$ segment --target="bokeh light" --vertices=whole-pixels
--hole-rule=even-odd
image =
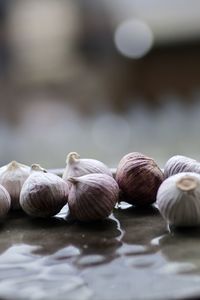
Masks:
[[[153,44],[153,35],[152,31],[148,25],[144,22],[141,20],[135,19],[131,19],[125,21],[120,24],[119,25],[116,30],[115,33],[114,39],[117,50],[123,55],[130,58],[138,59],[144,56],[151,48]]]

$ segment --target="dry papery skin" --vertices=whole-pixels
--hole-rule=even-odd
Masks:
[[[104,219],[110,215],[114,207],[118,200],[119,193],[119,189],[118,185],[114,179],[110,176],[105,174],[89,174],[77,178],[73,177],[68,179],[72,184],[69,193],[68,203],[70,212],[74,218],[80,221],[92,221]]]
[[[102,162],[98,160],[92,159],[82,158],[81,159],[79,154],[75,152],[70,152],[67,156],[66,163],[66,167],[63,174],[63,179],[66,180],[70,177],[79,177],[87,174],[94,173],[101,173],[106,174],[112,177],[112,173],[108,167]]]
[[[11,198],[11,208],[14,209],[20,209],[19,199],[22,186],[30,174],[30,167],[22,164],[15,161],[13,161],[7,165],[0,168],[0,184],[4,186],[9,193]]]
[[[5,217],[10,209],[11,203],[11,199],[9,194],[5,188],[1,185],[0,186],[0,218],[1,218]]]
[[[194,172],[200,174],[200,163],[194,159],[184,156],[180,155],[176,155],[172,157],[166,162],[164,169],[164,177],[167,178],[173,175],[183,172]]]
[[[173,175],[166,179],[161,185],[158,191],[157,196],[157,205],[161,214],[168,223],[175,226],[181,227],[196,226],[200,225],[200,175],[196,173],[188,172],[185,172]]]
[[[66,182],[56,175],[50,173],[46,173],[42,171],[34,171],[25,182],[22,188],[20,199],[20,203],[23,210],[28,214],[34,217],[49,217],[54,215],[58,213],[67,202],[69,190]]]
[[[156,197],[157,191],[164,178],[163,173],[154,160],[142,154],[137,152],[133,152],[126,155],[122,158],[117,168],[116,176],[116,180],[122,192],[123,197],[125,201],[131,204],[138,206],[143,206],[151,204],[156,201]]]

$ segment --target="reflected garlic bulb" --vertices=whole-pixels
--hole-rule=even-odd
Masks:
[[[5,188],[1,185],[0,186],[0,218],[1,218],[5,217],[9,210],[11,205],[11,199],[9,194]]]
[[[200,225],[200,175],[195,173],[189,172],[184,172],[172,176],[166,179],[161,185],[158,191],[157,196],[157,200],[156,202],[160,212],[164,218],[170,225],[181,226],[195,226]]]
[[[30,174],[30,167],[27,166],[22,164],[15,161],[12,161],[7,165],[0,168],[0,184],[5,187],[9,194],[10,194],[11,200],[11,208],[14,209],[18,209],[20,208],[19,199],[22,186]]]
[[[63,179],[66,180],[70,177],[79,177],[88,174],[95,173],[99,173],[106,174],[110,176],[112,176],[112,172],[111,171],[105,164],[100,161],[93,159],[86,159],[80,158],[79,154],[75,152],[70,152],[67,157],[66,162],[66,168],[63,174]]]

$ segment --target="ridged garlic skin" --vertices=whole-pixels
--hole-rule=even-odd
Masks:
[[[41,171],[36,171],[31,173],[31,174],[25,182],[22,188],[20,196],[20,204],[23,210],[29,215],[35,217],[48,217],[56,215],[62,208],[67,202],[68,198],[68,186],[66,182],[56,175],[49,173],[45,173]]]
[[[105,174],[90,174],[79,177],[73,177],[68,179],[72,184],[69,193],[68,203],[70,212],[72,216],[76,219],[80,221],[92,221],[104,219],[110,215],[114,207],[118,200],[119,193],[119,189],[118,185],[114,179],[110,176]]]
[[[193,159],[185,156],[180,155],[176,155],[172,157],[166,162],[166,163],[164,167],[164,177],[167,178],[173,175],[183,172],[192,172],[200,174],[200,163]]]
[[[11,199],[9,194],[5,188],[1,185],[0,186],[0,218],[1,218],[5,217],[10,209],[11,203]]]
[[[116,180],[119,186],[123,200],[131,204],[138,206],[142,206],[149,205],[156,201],[156,197],[157,191],[164,178],[163,173],[154,160],[140,153],[136,152],[132,152],[124,156],[119,163],[116,173]]]
[[[112,176],[112,172],[111,171],[103,162],[93,159],[88,159],[80,158],[79,154],[75,152],[72,152],[68,154],[66,161],[66,167],[62,177],[65,181],[66,180],[70,177],[79,177],[88,174],[95,173],[99,173],[106,174],[110,176]]]
[[[15,161],[13,161],[7,165],[0,168],[0,184],[5,187],[8,192],[9,192],[11,199],[11,208],[15,210],[16,209],[20,209],[19,199],[22,186],[30,174],[30,167],[27,166],[22,164]]]
[[[189,172],[184,172],[172,176],[166,179],[161,185],[158,191],[156,203],[161,214],[167,222],[171,225],[186,227],[200,225],[200,175],[195,173]],[[185,189],[180,187],[180,183],[185,181],[187,183],[188,181],[191,188],[186,185]]]

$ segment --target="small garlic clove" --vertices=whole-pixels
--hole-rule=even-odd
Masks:
[[[169,177],[162,183],[158,191],[156,203],[161,214],[168,224],[180,227],[196,226],[200,225],[200,175],[195,173],[189,172],[183,172]]]
[[[118,185],[114,179],[110,176],[106,174],[97,174],[89,174],[79,177],[72,177],[68,179],[72,184],[69,193],[68,203],[70,212],[72,216],[76,219],[80,221],[92,221],[104,219],[110,215],[114,207],[118,200],[119,193],[119,189]]]
[[[78,153],[74,152],[70,152],[67,157],[66,162],[66,167],[62,177],[65,181],[66,180],[70,177],[79,177],[88,174],[93,173],[97,173],[108,174],[106,175],[112,176],[112,172],[111,171],[105,164],[100,161],[93,159],[82,159]]]
[[[30,174],[30,167],[27,166],[22,164],[15,161],[12,161],[7,165],[0,168],[0,184],[5,187],[9,194],[10,194],[11,200],[11,208],[14,209],[20,209],[19,199],[21,190],[23,184]]]
[[[194,172],[200,174],[200,163],[196,161],[197,160],[184,156],[180,155],[176,155],[172,157],[166,162],[166,163],[164,167],[164,177],[167,178],[173,175],[183,172]]]
[[[121,194],[123,195],[124,201],[137,206],[143,206],[151,204],[156,201],[156,197],[157,191],[159,187],[163,180],[163,173],[154,160],[142,154],[137,152],[133,152],[126,155],[122,158],[117,168],[116,176],[116,180],[122,192]]]
[[[7,190],[1,185],[0,186],[0,218],[4,218],[7,214],[10,209],[11,203],[11,199],[9,194]]]
[[[68,184],[62,179],[56,175],[49,173],[45,173],[42,168],[35,168],[35,166],[32,166],[32,170],[31,174],[25,182],[22,188],[20,196],[20,203],[23,210],[29,215],[35,217],[48,217],[53,216],[58,213],[67,202],[68,198]]]

